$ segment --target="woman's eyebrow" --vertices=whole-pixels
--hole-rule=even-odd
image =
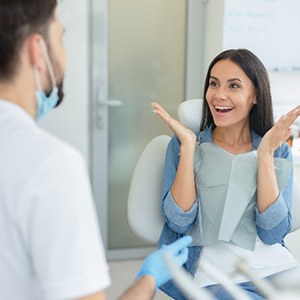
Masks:
[[[227,82],[229,82],[238,81],[242,83],[242,80],[240,78],[236,77],[237,78],[232,78],[227,80]],[[213,79],[219,81],[219,79],[218,78],[214,76],[210,76],[210,79]]]
[[[219,79],[218,78],[214,76],[210,76],[210,79],[214,79],[219,81]]]
[[[230,78],[232,79],[228,79],[227,82],[238,81],[242,82],[242,80],[238,78]]]

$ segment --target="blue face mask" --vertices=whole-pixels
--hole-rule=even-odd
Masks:
[[[43,89],[42,91],[39,74],[36,67],[34,67],[34,72],[35,76],[36,84],[38,88],[36,92],[35,93],[37,104],[36,114],[35,119],[38,121],[43,117],[48,114],[48,112],[52,110],[53,108],[57,106],[58,102],[62,102],[59,96],[59,90],[56,84],[56,81],[54,73],[53,68],[50,61],[45,43],[42,39],[41,41],[41,46],[42,52],[44,55],[46,63],[50,76],[50,77],[52,84],[52,89],[48,96]]]
[[[51,92],[49,96],[46,96],[45,92],[41,89],[37,90],[35,94],[37,101],[36,120],[38,121],[46,115],[57,105],[59,99],[58,92],[58,88],[54,87]]]

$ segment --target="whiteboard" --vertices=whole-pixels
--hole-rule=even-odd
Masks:
[[[262,61],[268,70],[289,71],[300,70],[300,0],[224,0],[223,49],[238,48],[247,48],[256,54]]]

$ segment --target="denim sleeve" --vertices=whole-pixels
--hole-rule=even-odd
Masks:
[[[195,220],[197,213],[198,208],[198,204],[195,202],[190,210],[186,212],[179,207],[176,203],[173,198],[170,190],[174,182],[179,162],[180,154],[180,145],[179,141],[176,136],[173,136],[168,146],[166,154],[164,170],[163,178],[162,193],[162,213],[165,220],[168,225],[174,232],[181,233],[185,233],[192,225]]]
[[[287,185],[284,191],[280,193],[278,197],[274,203],[268,207],[266,211],[261,214],[256,206],[255,208],[256,218],[257,231],[259,236],[264,243],[267,244],[283,243],[284,237],[290,232],[292,223],[291,212],[292,189],[293,183],[293,169],[292,169]],[[285,158],[292,161],[292,156],[290,148],[286,143],[280,149],[280,157]]]

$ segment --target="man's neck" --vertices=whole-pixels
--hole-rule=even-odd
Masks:
[[[36,105],[34,97],[34,90],[30,89],[27,85],[27,88],[24,83],[21,81],[16,81],[12,82],[0,82],[0,99],[1,99],[14,103],[19,106],[27,112],[33,119],[35,115]]]

